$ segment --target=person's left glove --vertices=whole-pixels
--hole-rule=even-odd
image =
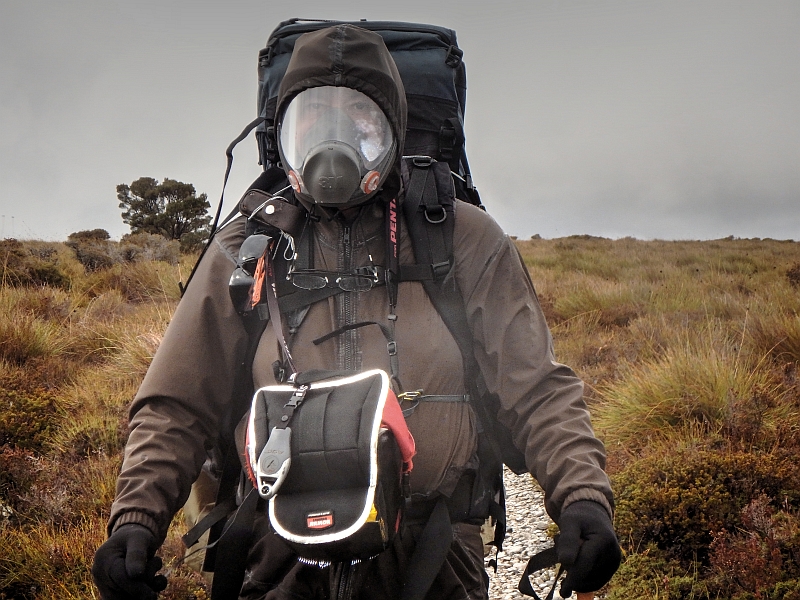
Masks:
[[[92,569],[92,575],[101,595],[101,600],[156,600],[158,593],[167,587],[167,578],[156,574],[162,567],[162,558],[154,556],[159,544],[152,532],[144,526],[136,524],[126,524],[118,528],[96,552]]]
[[[563,511],[558,523],[560,532],[557,548],[558,560],[566,570],[567,574],[561,585],[560,595],[566,599],[574,592],[593,592],[598,590],[608,582],[616,571],[621,561],[621,550],[610,518],[604,507],[598,503],[588,500],[581,500],[571,504]]]

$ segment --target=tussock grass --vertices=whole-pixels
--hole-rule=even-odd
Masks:
[[[688,340],[683,346],[671,346],[656,360],[643,362],[631,367],[622,380],[602,386],[599,392],[602,401],[595,406],[594,421],[597,429],[608,443],[634,448],[651,443],[654,437],[669,439],[690,434],[706,436],[719,434],[739,407],[762,398],[769,398],[771,406],[763,408],[763,427],[772,427],[792,413],[783,400],[788,392],[769,370],[760,367],[751,355],[742,355],[741,349],[720,330],[716,329],[702,333],[695,339]]]
[[[99,520],[87,520],[74,525],[60,527],[44,524],[37,527],[20,528],[0,525],[0,534],[3,538],[4,551],[0,556],[0,590],[9,598],[52,600],[82,600],[88,598],[100,598],[91,581],[89,570],[95,550],[105,539],[105,528]]]
[[[152,261],[144,261],[135,263],[115,264],[109,268],[95,271],[87,275],[80,290],[90,296],[98,296],[111,290],[115,290],[122,294],[126,301],[134,303],[170,301],[175,301],[181,297],[175,276],[175,267],[167,263]]]
[[[24,289],[0,287],[0,360],[14,364],[21,365],[32,359],[57,355],[63,352],[67,344],[67,339],[62,333],[59,323],[48,318],[50,312],[46,309],[53,306],[46,300],[49,296],[36,290],[29,294]]]
[[[800,598],[800,463],[796,458],[800,450],[800,243],[730,239],[701,242],[614,240],[576,236],[557,240],[533,240],[517,242],[553,332],[557,358],[573,367],[587,384],[587,398],[595,427],[608,446],[610,476],[617,496],[617,530],[628,558],[607,590],[607,598],[733,598]],[[36,599],[97,597],[88,572],[93,553],[105,536],[104,528],[127,433],[127,410],[166,328],[179,296],[177,283],[190,271],[194,257],[175,258],[174,249],[150,238],[69,248],[63,244],[0,242],[3,284],[0,288],[0,537],[5,542],[0,557],[0,596]],[[176,523],[161,551],[171,582],[163,598],[207,598],[203,578],[178,563],[183,551]],[[750,565],[765,575],[760,580],[747,573]]]
[[[5,283],[0,289],[0,537],[4,541],[0,559],[0,598],[97,598],[89,571],[94,552],[105,537],[105,523],[114,492],[127,430],[127,409],[156,349],[179,296],[177,282],[181,272],[191,265],[191,258],[182,257],[183,263],[148,261],[149,254],[172,249],[135,240],[124,246],[134,254],[104,268],[99,263],[89,270],[76,259],[74,250],[61,244],[15,243],[0,244],[0,259],[6,249]],[[194,583],[194,575],[179,569],[170,598],[186,598]],[[42,282],[37,270],[43,260],[69,280],[69,285]],[[109,246],[106,250],[119,254],[120,250]]]
[[[779,313],[755,316],[748,330],[748,337],[755,350],[767,353],[776,360],[792,363],[800,362],[800,314]]]
[[[709,242],[644,242],[628,239],[612,241],[578,236],[559,240],[532,240],[518,243],[552,328],[557,357],[574,367],[588,385],[587,397],[596,430],[606,442],[613,487],[617,496],[617,530],[628,556],[608,588],[608,598],[800,598],[800,468],[795,458],[800,450],[800,383],[797,376],[800,357],[800,245],[791,241],[726,239]],[[747,516],[755,512],[762,516],[755,520]],[[764,577],[752,576],[753,567]]]

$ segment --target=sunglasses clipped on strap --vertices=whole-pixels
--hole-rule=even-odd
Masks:
[[[304,270],[295,270],[290,272],[287,277],[295,287],[306,290],[318,290],[328,287],[337,288],[347,292],[363,292],[371,290],[375,286],[385,284],[385,269],[375,266],[359,267],[349,273],[345,273],[310,269]]]

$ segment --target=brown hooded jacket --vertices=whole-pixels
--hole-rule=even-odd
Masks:
[[[582,498],[598,502],[612,514],[613,496],[604,469],[604,448],[593,434],[580,380],[554,358],[552,341],[528,273],[513,243],[488,214],[469,204],[456,202],[454,240],[455,276],[474,341],[474,353],[489,391],[501,399],[497,418],[510,429],[516,446],[525,453],[527,466],[546,492],[546,510],[557,521],[565,506]],[[126,523],[142,523],[162,541],[173,516],[182,505],[221,429],[241,415],[231,415],[231,393],[247,348],[247,333],[229,298],[228,284],[244,234],[245,218],[241,216],[217,233],[171,323],[130,409],[130,434],[109,523],[109,532]],[[387,113],[401,143],[405,129],[405,96],[395,65],[376,34],[345,25],[300,37],[281,88],[278,116],[291,98],[305,88],[326,85],[345,85],[366,93]],[[385,285],[363,292],[343,292],[313,305],[290,342],[298,370],[390,368],[386,340],[378,327],[361,327],[317,345],[311,342],[345,325],[366,321],[388,323],[389,305]],[[401,380],[407,390],[421,390],[430,395],[457,395],[466,393],[460,349],[419,282],[400,282],[397,306],[396,334]],[[466,402],[422,402],[407,420],[418,446],[411,487],[418,498],[451,491],[462,474],[474,468],[477,437],[474,413]],[[357,214],[307,221],[317,269],[344,272],[366,265],[385,265],[385,204],[398,186],[387,184],[376,200],[356,210]],[[260,341],[251,370],[255,388],[276,383],[271,365],[281,357],[273,328],[267,327]],[[400,263],[414,264],[413,250],[405,227],[400,223]]]

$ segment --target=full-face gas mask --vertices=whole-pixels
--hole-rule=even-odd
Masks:
[[[278,126],[278,149],[290,182],[297,195],[308,202],[324,206],[346,208],[363,203],[378,190],[388,174],[396,155],[396,143],[390,123],[376,103],[363,93],[346,87],[323,86],[305,90],[292,99],[285,110]]]

